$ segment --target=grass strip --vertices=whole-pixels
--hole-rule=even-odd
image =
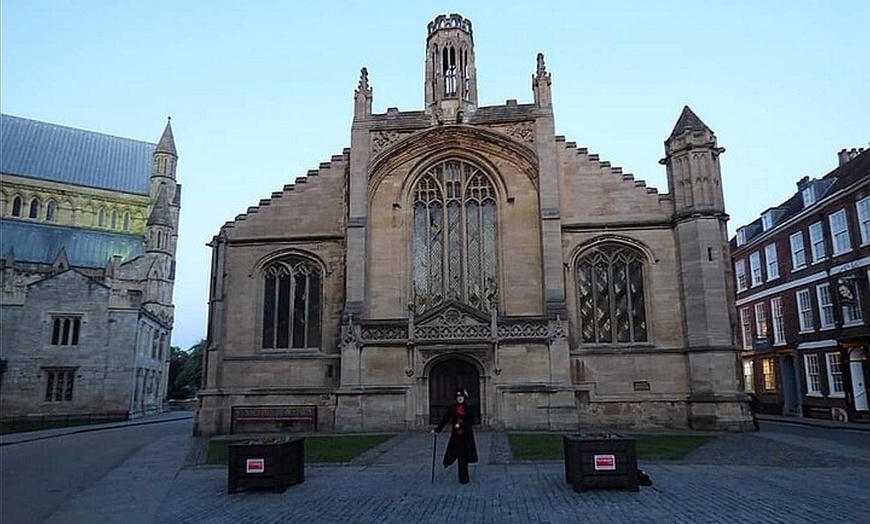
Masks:
[[[651,435],[640,434],[629,436],[635,439],[637,456],[638,460],[654,461],[659,460],[680,460],[697,448],[708,443],[715,437],[694,435]],[[510,433],[508,436],[514,459],[519,460],[563,460],[563,444],[562,433]]]
[[[311,436],[305,437],[305,462],[315,463],[320,462],[348,462],[370,449],[393,437],[393,434],[375,434],[373,435],[345,435]],[[230,444],[252,440],[249,438],[242,439],[210,439],[206,459],[207,464],[218,465],[227,464],[228,448]]]

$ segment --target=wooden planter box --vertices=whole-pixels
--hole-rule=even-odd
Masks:
[[[275,439],[257,439],[228,446],[228,493],[233,493],[245,489],[270,489],[276,492],[283,492],[288,486],[304,482],[304,438],[288,438],[282,437]]]
[[[590,489],[615,488],[639,491],[636,451],[634,439],[614,434],[597,434],[593,435],[573,434],[565,434],[563,438],[566,482],[572,485],[575,492],[582,492]]]

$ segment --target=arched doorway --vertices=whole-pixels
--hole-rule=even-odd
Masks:
[[[429,424],[437,424],[454,400],[453,396],[456,390],[461,387],[467,389],[470,397],[469,404],[474,414],[475,423],[480,424],[480,379],[478,370],[474,365],[466,361],[458,359],[447,359],[434,365],[429,372]]]

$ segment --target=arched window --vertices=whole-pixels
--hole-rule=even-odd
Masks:
[[[444,94],[447,96],[456,96],[456,76],[457,72],[456,57],[456,52],[453,46],[447,46],[442,49],[442,72],[444,76]]]
[[[620,343],[643,342],[648,340],[645,306],[643,266],[643,257],[633,249],[615,244],[598,246],[578,259],[577,268],[578,302],[580,311],[580,322],[581,340],[585,343]]]
[[[124,231],[129,231],[130,229],[130,216],[129,212],[125,212],[123,220],[123,227]]]
[[[52,222],[56,221],[57,211],[57,206],[56,201],[50,200],[46,207],[46,215],[45,217],[46,221]]]
[[[116,210],[112,210],[111,215],[110,228],[114,230],[115,229],[117,229],[117,212]]]
[[[292,256],[272,263],[264,269],[263,279],[264,299],[263,306],[262,347],[270,349],[305,348],[315,348],[320,346],[321,295],[322,291],[320,270],[313,264],[300,257]]]
[[[486,312],[493,306],[497,293],[496,196],[494,187],[486,175],[478,168],[462,160],[450,159],[438,163],[428,169],[419,180],[414,191],[413,218],[413,268],[414,300],[416,311],[420,313],[437,305],[445,300],[460,300]]]
[[[97,224],[100,228],[105,226],[105,210],[101,207],[98,212],[98,217]]]
[[[33,198],[30,203],[29,210],[29,218],[33,219],[37,219],[39,216],[40,207],[40,203],[37,198]]]
[[[12,206],[12,210],[11,215],[14,217],[20,217],[22,213],[22,206],[23,204],[21,196],[15,196],[13,200]]]

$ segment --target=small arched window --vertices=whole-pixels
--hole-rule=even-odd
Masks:
[[[117,212],[118,211],[114,210],[111,213],[111,217],[110,228],[114,230],[115,229],[117,229]]]
[[[123,227],[124,231],[129,231],[130,229],[130,216],[129,212],[125,212],[123,220]]]
[[[20,217],[22,213],[22,209],[23,203],[21,196],[15,196],[13,200],[12,207],[11,215],[14,217]]]
[[[272,263],[263,271],[263,298],[262,347],[268,349],[315,348],[320,346],[321,326],[322,282],[320,269],[312,263],[298,256],[291,256]]]
[[[39,216],[40,207],[40,203],[37,198],[33,198],[30,203],[29,210],[29,218],[33,219],[37,219]]]
[[[581,339],[583,343],[623,343],[644,342],[648,340],[648,333],[645,309],[643,257],[636,250],[617,244],[606,244],[595,248],[584,254],[578,261],[576,267]]]
[[[45,217],[46,221],[52,222],[56,221],[57,215],[57,206],[56,201],[50,200],[46,207],[46,215]]]
[[[97,223],[98,227],[104,227],[106,218],[105,214],[105,210],[101,207],[98,212]]]

